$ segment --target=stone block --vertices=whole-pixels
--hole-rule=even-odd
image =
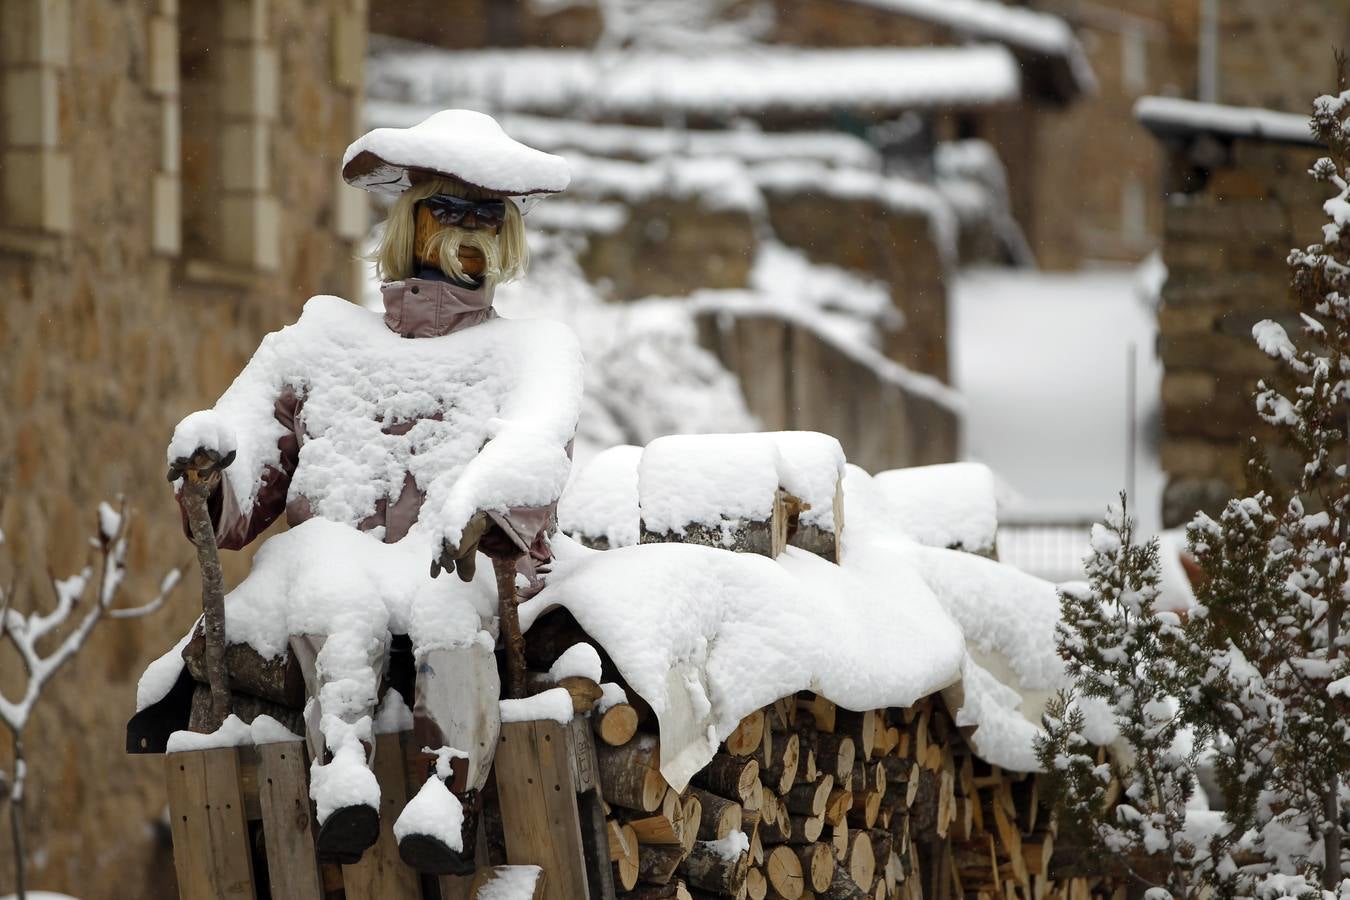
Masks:
[[[69,233],[72,227],[72,167],[70,157],[66,154],[45,149],[10,149],[0,159],[0,176],[3,180],[3,205],[0,209],[0,222],[60,234]]]
[[[175,175],[158,173],[153,176],[152,187],[152,204],[151,237],[152,248],[157,254],[176,255],[181,251],[181,220],[180,181]]]
[[[162,172],[176,174],[180,172],[182,151],[181,144],[181,114],[179,102],[175,97],[160,101],[160,162],[159,167]]]
[[[221,261],[227,263],[264,271],[275,271],[279,266],[280,212],[276,198],[259,194],[225,194],[221,200]]]
[[[222,94],[222,113],[228,117],[273,120],[277,117],[279,107],[278,82],[278,58],[274,48],[255,44],[230,44],[223,51],[223,71],[231,74],[224,84]]]
[[[8,145],[14,147],[56,147],[59,139],[59,103],[57,71],[50,67],[26,66],[8,69],[3,76],[3,96],[4,132]]]
[[[334,229],[338,236],[351,240],[359,241],[365,238],[369,227],[369,197],[368,193],[348,185],[339,176],[334,179],[334,200],[335,206]]]
[[[363,84],[367,33],[364,15],[352,9],[339,9],[332,14],[331,50],[333,83],[344,88],[357,88]]]
[[[1190,408],[1210,403],[1215,399],[1217,385],[1214,376],[1204,372],[1166,371],[1162,380],[1161,395],[1164,406]]]
[[[222,36],[226,41],[261,43],[269,38],[267,25],[269,8],[268,0],[224,0],[222,7]]]
[[[1165,335],[1210,333],[1216,330],[1217,324],[1224,314],[1224,308],[1220,306],[1188,306],[1165,304],[1158,310],[1159,333]]]
[[[4,28],[0,28],[0,61],[12,65],[40,65],[67,66],[70,61],[70,11],[69,0],[6,0],[3,9]]]
[[[151,93],[164,97],[176,97],[179,91],[179,55],[178,24],[176,19],[168,16],[157,15],[149,17],[147,25],[147,88]]]
[[[270,188],[271,152],[271,128],[262,121],[235,121],[225,124],[221,130],[222,152],[221,156],[223,185],[225,190],[255,193],[264,193]]]

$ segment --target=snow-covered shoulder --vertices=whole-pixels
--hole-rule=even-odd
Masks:
[[[315,515],[355,527],[374,512],[379,501],[399,496],[409,473],[427,497],[410,537],[431,549],[444,537],[457,541],[464,525],[476,511],[548,506],[559,499],[571,466],[566,451],[576,426],[582,391],[582,358],[576,337],[566,325],[545,320],[494,320],[444,336],[407,340],[386,328],[381,315],[335,297],[319,296],[308,301],[298,322],[265,337],[252,359],[213,409],[214,428],[234,435],[238,456],[225,475],[240,509],[250,510],[268,469],[279,467],[279,440],[288,433],[276,414],[287,393],[303,404],[304,442],[290,488],[292,496],[305,497]]]

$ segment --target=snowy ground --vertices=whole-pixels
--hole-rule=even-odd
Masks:
[[[1057,274],[1020,270],[971,270],[956,279],[952,308],[954,377],[968,404],[965,434],[965,457],[989,464],[1013,493],[1002,519],[1031,518],[1047,521],[1097,518],[1127,483],[1127,354],[1133,345],[1136,362],[1136,407],[1133,419],[1138,445],[1131,506],[1145,534],[1158,529],[1163,478],[1158,462],[1156,444],[1161,365],[1155,354],[1156,317],[1152,302],[1160,279],[1155,264],[1138,268]]]

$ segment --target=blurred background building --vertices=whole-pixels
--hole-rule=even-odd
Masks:
[[[1255,423],[1246,393],[1265,366],[1248,341],[1252,321],[1281,311],[1286,249],[1316,238],[1317,200],[1302,174],[1316,154],[1298,125],[1312,97],[1334,87],[1333,47],[1350,44],[1350,12],[1341,0],[1036,0],[412,0],[367,5],[366,0],[0,0],[0,517],[23,605],[45,604],[45,573],[79,567],[97,500],[124,493],[139,516],[131,558],[146,589],[167,566],[192,559],[163,476],[163,447],[174,421],[218,397],[265,333],[295,319],[306,297],[325,292],[371,303],[372,277],[359,258],[382,214],[336,176],[344,146],[368,127],[411,124],[440,107],[469,106],[497,115],[512,136],[569,158],[575,187],[528,216],[536,262],[529,279],[500,291],[505,314],[560,316],[581,333],[590,370],[577,456],[675,431],[807,428],[836,433],[852,461],[872,470],[973,458],[989,463],[1003,481],[1001,554],[1048,578],[1076,578],[1084,523],[1125,487],[1147,530],[1178,524],[1240,485],[1241,438]],[[107,622],[55,688],[32,727],[30,884],[91,898],[173,896],[158,759],[123,755],[121,737],[139,671],[193,622],[196,585],[191,577],[172,608],[151,619]],[[18,667],[0,654],[0,688],[11,691]],[[13,881],[9,857],[0,852],[0,892]],[[1271,118],[1231,107],[1262,107],[1293,115]],[[248,563],[233,558],[226,579],[236,583]]]

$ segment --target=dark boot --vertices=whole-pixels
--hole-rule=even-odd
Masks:
[[[470,792],[471,796],[461,797],[464,819],[460,845],[465,848],[463,852],[454,850],[438,837],[420,833],[405,834],[399,841],[399,854],[404,863],[420,873],[436,875],[472,875],[476,869],[475,852],[478,813],[476,792]]]
[[[320,862],[348,865],[358,862],[365,850],[379,841],[380,824],[378,812],[371,806],[361,804],[341,808],[334,811],[321,826],[317,840],[317,854]]]

